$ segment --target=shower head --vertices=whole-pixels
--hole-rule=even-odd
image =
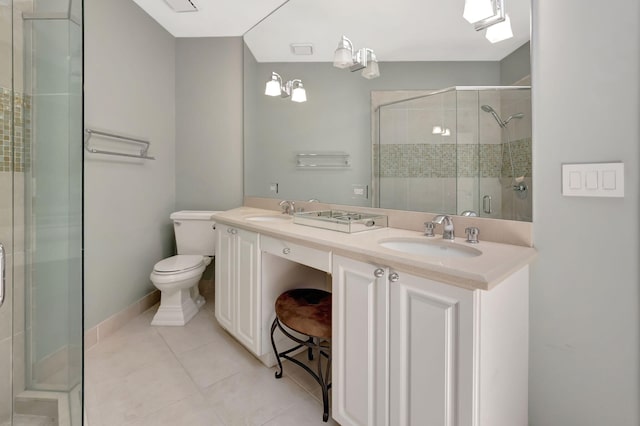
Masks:
[[[505,120],[503,121],[500,117],[492,107],[488,105],[482,105],[481,108],[482,110],[491,114],[498,123],[498,124],[501,128],[505,128],[508,123],[514,118],[521,119],[524,117],[524,113],[517,113],[510,116]]]
[[[521,119],[525,116],[524,115],[523,113],[517,113],[508,117],[504,122],[505,126],[510,121],[515,118],[517,119]]]
[[[506,124],[506,123],[502,121],[502,120],[496,112],[491,106],[487,105],[482,105],[481,108],[482,110],[491,114],[497,122],[498,124],[501,128],[505,128]]]

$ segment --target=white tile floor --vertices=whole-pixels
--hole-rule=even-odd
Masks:
[[[117,332],[86,352],[85,402],[89,426],[160,425],[180,426],[185,425],[267,425],[271,426],[336,425],[331,419],[326,423],[322,423],[322,408],[319,387],[307,373],[290,363],[285,363],[285,376],[277,381],[274,377],[275,369],[264,366],[220,327],[214,317],[213,304],[208,302],[185,327],[151,327],[150,323],[157,306],[142,314]]]

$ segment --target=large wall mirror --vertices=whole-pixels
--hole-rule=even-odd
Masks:
[[[468,214],[513,220],[531,221],[531,114],[529,42],[530,0],[509,0],[505,5],[514,36],[493,44],[462,17],[465,0],[445,2],[437,0],[401,0],[391,3],[380,0],[339,2],[335,1],[290,0],[245,34],[244,104],[245,114],[245,196],[314,200],[330,203],[452,214]],[[369,67],[357,71],[333,66],[334,54],[344,35],[368,59]],[[281,87],[283,96],[266,96],[266,83],[273,79],[272,89]],[[369,78],[376,70],[371,68],[372,51],[378,63],[379,77]],[[306,102],[295,102],[301,87],[306,91]]]

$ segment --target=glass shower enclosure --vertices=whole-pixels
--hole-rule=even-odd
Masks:
[[[0,2],[0,126],[2,149],[0,161],[0,242],[4,250],[4,300],[0,308],[0,425],[37,424],[82,425],[83,346],[82,169],[82,2],[74,0],[9,0]]]
[[[377,109],[377,143],[374,147],[374,183],[376,187],[374,203],[376,207],[437,213],[462,214],[521,221],[531,221],[532,214],[531,193],[531,95],[529,86],[482,87],[455,87],[411,97],[381,105]]]

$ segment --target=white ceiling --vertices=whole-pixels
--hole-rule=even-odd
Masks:
[[[341,35],[347,35],[357,48],[368,47],[374,50],[379,61],[421,61],[500,60],[529,40],[530,29],[530,0],[505,0],[505,9],[511,20],[514,37],[493,45],[485,39],[484,32],[476,32],[471,24],[462,18],[463,0],[336,0],[191,0],[200,11],[189,13],[174,13],[163,0],[133,0],[175,37],[200,37],[243,36],[258,62],[331,62]],[[290,43],[312,43],[314,52],[313,56],[296,56],[291,53]],[[265,16],[282,5],[272,16]]]

